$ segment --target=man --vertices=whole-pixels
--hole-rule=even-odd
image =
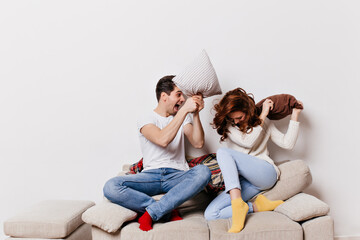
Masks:
[[[184,135],[195,148],[202,148],[204,141],[204,134],[199,115],[204,106],[202,95],[196,95],[185,100],[182,91],[176,86],[172,80],[174,76],[165,76],[157,82],[156,91],[158,102],[157,107],[138,122],[139,137],[143,156],[143,170],[140,174],[122,176],[116,177],[109,180],[104,187],[104,196],[112,202],[133,210],[142,214],[138,221],[142,230],[147,231],[152,229],[152,223],[163,217],[173,221],[182,219],[175,208],[201,191],[206,185],[210,179],[211,173],[209,169],[203,165],[198,165],[190,170],[185,158]],[[157,202],[150,196],[167,193]],[[193,122],[189,116],[189,113],[193,113]]]

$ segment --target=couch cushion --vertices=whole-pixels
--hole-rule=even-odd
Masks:
[[[94,205],[94,203],[90,201],[60,200],[47,200],[49,201],[44,201],[37,204],[25,211],[12,218],[11,218],[4,222],[4,230],[5,234],[13,237],[24,238],[64,238],[71,234],[76,229],[83,224],[81,217],[82,214],[85,210]]]
[[[281,173],[279,179],[273,188],[263,193],[265,196],[271,200],[285,200],[304,190],[304,189],[311,184],[312,180],[311,173],[309,168],[306,163],[302,160],[293,160],[277,165]]]
[[[245,224],[244,228],[241,232],[237,233],[230,233],[226,232],[230,229],[232,223],[231,219],[223,219],[211,221],[208,222],[209,227],[210,231],[210,240],[256,240],[260,239],[273,240],[303,240],[303,232],[301,226],[297,223],[291,220],[285,216],[281,214],[270,211],[266,212],[257,212],[259,213],[248,214]]]
[[[203,216],[203,212],[202,211],[198,212],[188,213],[183,216],[183,220],[171,222],[157,222],[153,225],[153,229],[147,232],[143,231],[139,229],[139,223],[135,222],[132,222],[128,224],[115,233],[111,234],[94,227],[92,228],[93,239],[112,240],[139,240],[137,239],[145,240],[149,239],[164,240],[194,240],[192,239],[201,240],[209,240],[209,230],[206,221]]]
[[[328,205],[322,201],[313,196],[303,193],[299,193],[286,201],[275,209],[275,211],[283,214],[295,221],[304,221],[315,217],[322,216],[326,215],[330,209]]]
[[[72,233],[67,237],[65,238],[56,238],[56,240],[92,240],[92,236],[91,225],[87,224],[83,224],[79,227]],[[6,240],[53,240],[55,239],[43,238],[18,238],[8,237],[10,238],[6,238]]]
[[[333,219],[329,216],[324,216],[322,217],[318,217],[307,221],[302,224],[302,226],[304,233],[304,239],[307,240],[333,240],[334,238],[334,223]]]
[[[104,201],[86,210],[82,215],[83,221],[89,224],[93,225],[106,231],[111,233],[117,231],[125,222],[130,221],[136,219],[137,213],[131,210],[114,203],[112,203],[108,200],[104,200]]]
[[[178,207],[180,214],[184,214],[186,213],[195,211],[200,210],[204,211],[206,208],[210,203],[212,199],[209,194],[208,194],[204,191],[202,191],[200,192],[192,198],[186,201]]]

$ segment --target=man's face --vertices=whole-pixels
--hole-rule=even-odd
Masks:
[[[185,101],[185,100],[184,96],[182,92],[179,88],[175,86],[173,91],[167,96],[166,100],[168,112],[171,115],[175,115],[179,110],[182,105]]]

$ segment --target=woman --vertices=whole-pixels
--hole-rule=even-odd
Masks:
[[[250,199],[257,194],[264,190],[269,189],[277,182],[280,172],[269,155],[267,148],[267,143],[270,138],[274,143],[283,148],[288,149],[292,149],[295,144],[298,135],[299,125],[298,119],[301,109],[293,109],[288,129],[286,134],[281,133],[270,120],[266,118],[269,112],[273,107],[273,102],[269,99],[264,100],[262,111],[259,117],[257,114],[254,100],[251,94],[247,94],[243,89],[237,88],[225,94],[225,95],[215,107],[216,113],[213,122],[214,127],[221,136],[221,141],[227,142],[228,148],[220,148],[217,152],[217,160],[223,175],[225,186],[225,191],[218,196],[210,203],[205,212],[205,219],[210,220],[232,217],[232,226],[228,232],[240,232],[243,228],[247,212],[272,211],[284,201],[271,201],[262,195],[257,196],[253,203],[245,203]],[[297,102],[302,105],[300,101]]]

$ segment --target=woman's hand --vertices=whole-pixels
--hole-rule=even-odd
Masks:
[[[291,120],[296,121],[298,121],[298,118],[300,114],[303,109],[293,108],[292,114],[291,116]],[[303,107],[303,103],[301,101],[297,100],[297,103]]]
[[[260,118],[264,123],[265,119],[269,113],[273,108],[273,104],[274,104],[272,100],[270,99],[266,99],[263,103],[262,111],[259,117],[260,117]]]

